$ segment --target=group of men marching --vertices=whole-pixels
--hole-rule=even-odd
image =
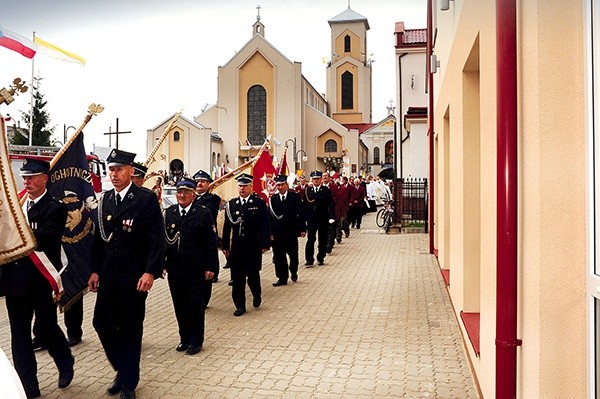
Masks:
[[[88,283],[89,290],[97,293],[93,323],[108,360],[117,374],[106,393],[132,399],[140,378],[140,362],[146,299],[155,279],[166,276],[179,329],[179,341],[174,350],[191,355],[199,353],[204,343],[205,310],[210,300],[213,282],[218,281],[219,266],[218,249],[222,250],[230,270],[234,316],[241,316],[247,311],[245,286],[249,286],[254,309],[262,305],[261,270],[263,253],[272,248],[277,288],[299,280],[299,237],[307,237],[305,249],[305,266],[324,265],[326,256],[342,238],[342,232],[348,238],[350,223],[359,229],[365,204],[365,190],[358,179],[353,185],[343,176],[338,184],[332,181],[328,173],[312,172],[310,185],[303,177],[292,190],[285,175],[275,176],[277,192],[266,201],[252,191],[252,175],[241,173],[236,178],[239,195],[222,204],[220,197],[209,192],[211,176],[203,171],[177,182],[177,202],[162,213],[155,193],[141,186],[145,168],[134,162],[135,154],[114,149],[107,160],[110,179],[114,187],[100,196],[92,253],[92,270]],[[74,359],[62,330],[57,325],[56,306],[52,299],[52,289],[39,267],[27,257],[4,266],[0,278],[0,294],[5,295],[10,324],[13,362],[28,398],[40,397],[35,358],[31,341],[31,321],[36,318],[36,336],[44,341],[59,370],[59,388],[69,387],[74,375]],[[21,173],[29,199],[23,209],[35,234],[38,251],[60,270],[60,242],[67,215],[65,206],[48,195],[45,189],[50,165],[45,161],[32,160],[24,163]],[[223,231],[217,232],[217,217],[221,207],[224,214]]]

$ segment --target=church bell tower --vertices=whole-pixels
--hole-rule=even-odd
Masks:
[[[342,124],[365,123],[371,123],[372,117],[372,92],[371,88],[372,78],[371,62],[367,50],[367,32],[370,28],[367,19],[350,8],[328,21],[331,29],[331,59],[327,67],[327,100],[330,105],[331,118]]]

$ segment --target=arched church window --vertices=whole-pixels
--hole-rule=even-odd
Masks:
[[[392,140],[389,141],[385,143],[385,163],[387,164],[391,164],[393,163],[394,149],[394,145]]]
[[[353,75],[350,71],[345,71],[342,75],[342,86],[341,91],[342,89],[341,95],[342,109],[353,109]]]
[[[337,152],[337,143],[335,140],[331,139],[330,139],[326,141],[324,145],[324,151],[327,152]]]
[[[351,52],[351,39],[349,35],[346,35],[344,38],[344,50],[346,53]]]
[[[374,159],[374,163],[377,164],[381,163],[380,162],[380,149],[379,147],[375,147],[373,150]]]
[[[180,141],[180,133],[179,131],[175,131],[173,135],[173,140],[176,142]]]
[[[254,85],[248,90],[247,99],[248,103],[247,120],[248,131],[247,132],[248,141],[253,145],[261,145],[264,143],[266,136],[266,90],[260,85]]]

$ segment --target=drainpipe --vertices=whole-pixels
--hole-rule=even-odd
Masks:
[[[431,57],[433,54],[433,19],[432,15],[433,11],[432,4],[432,0],[428,0],[427,31],[427,68],[429,84],[428,87],[429,93],[428,117],[429,121],[428,125],[429,145],[429,248],[430,254],[434,254],[435,250],[434,245],[434,160],[434,115],[433,108],[434,104],[433,89],[433,72],[431,69]]]
[[[517,242],[517,179],[518,175],[517,150],[517,64],[516,37],[516,0],[496,0],[496,46],[497,66],[496,71],[497,109],[497,246],[496,341],[496,380],[495,384],[496,398],[516,398],[517,373],[517,347],[523,342],[517,338]]]

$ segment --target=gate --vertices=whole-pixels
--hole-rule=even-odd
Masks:
[[[426,234],[428,231],[428,183],[427,178],[402,178],[397,180],[395,187],[395,193],[396,221],[401,223],[403,228],[412,228],[417,229],[421,228]]]

